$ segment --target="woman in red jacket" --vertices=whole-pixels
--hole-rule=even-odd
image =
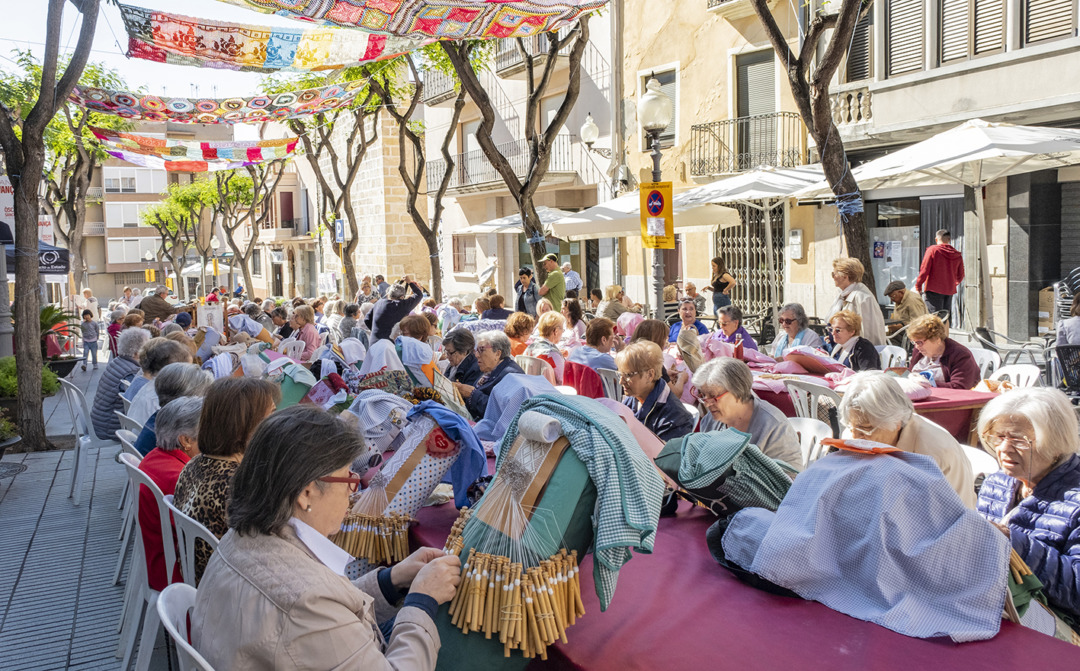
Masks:
[[[935,315],[929,314],[917,318],[910,323],[907,334],[915,348],[909,367],[910,372],[923,374],[930,378],[936,387],[959,389],[970,389],[976,386],[981,379],[980,369],[969,349],[947,337],[947,330],[942,320]]]

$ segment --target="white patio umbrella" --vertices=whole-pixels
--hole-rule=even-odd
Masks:
[[[208,275],[213,275],[213,265],[212,261],[208,261],[203,269],[200,263],[196,262],[184,267],[181,271],[181,276],[194,276],[202,274],[203,270]],[[232,267],[219,261],[218,264],[218,274],[221,275],[232,272]]]
[[[790,168],[764,167],[722,179],[690,190],[674,197],[675,212],[710,206],[731,205],[743,205],[763,212],[765,232],[766,262],[770,270],[775,264],[771,223],[771,211],[785,202],[796,192],[822,180],[824,176],[820,163]],[[770,307],[775,306],[772,282],[766,284]],[[774,327],[777,316],[773,313]]]
[[[453,232],[457,234],[470,234],[474,235],[493,234],[522,234],[524,230],[520,213],[516,213],[470,226]],[[571,215],[571,212],[539,205],[536,210],[542,224],[545,228],[553,222]]]
[[[1001,177],[1080,164],[1080,130],[995,123],[975,119],[923,141],[857,167],[852,172],[861,190],[953,184],[968,186],[977,190]],[[975,200],[979,225],[977,246],[980,259],[979,281],[987,308],[987,326],[993,328],[985,227],[986,217],[983,200],[980,192]],[[832,195],[827,183],[820,183],[794,195],[806,199],[827,197]]]
[[[550,224],[549,229],[552,235],[558,238],[574,241],[616,237],[641,236],[639,191],[635,191],[562,218]],[[719,227],[742,225],[738,211],[727,207],[701,207],[697,205],[680,209],[675,197],[674,228],[677,233],[714,231]]]

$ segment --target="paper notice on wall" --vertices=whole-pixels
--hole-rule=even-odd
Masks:
[[[901,241],[888,241],[885,257],[886,266],[901,266],[902,242]]]
[[[215,302],[215,303],[200,305],[197,308],[197,313],[196,317],[198,326],[212,328],[220,334],[225,334],[224,322],[224,311],[220,304]]]

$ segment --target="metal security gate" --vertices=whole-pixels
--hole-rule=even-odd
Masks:
[[[781,205],[773,208],[770,212],[771,237],[773,249],[773,267],[769,268],[766,241],[765,212],[743,205],[736,205],[743,223],[741,227],[721,228],[715,237],[718,254],[724,259],[729,273],[738,281],[732,292],[732,303],[739,307],[746,317],[764,312],[769,306],[771,295],[773,305],[783,305],[784,267],[784,232],[785,208]]]

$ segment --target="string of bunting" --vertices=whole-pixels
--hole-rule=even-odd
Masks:
[[[559,29],[577,20],[581,15],[603,7],[608,0],[293,0],[219,0],[226,3],[265,13],[271,13],[319,23],[346,26],[406,37],[446,39],[471,39],[527,37]]]
[[[351,105],[364,88],[367,80],[359,79],[332,86],[271,94],[222,99],[206,98],[171,98],[90,87],[75,87],[69,97],[70,102],[90,110],[114,115],[133,120],[159,122],[170,121],[180,123],[263,123],[330,111]]]
[[[431,40],[399,37],[331,27],[286,28],[237,24],[190,17],[123,4],[118,4],[128,37],[128,57],[163,63],[262,73],[324,71],[357,66],[390,58],[419,48]]]
[[[161,157],[170,160],[198,160],[202,161],[223,160],[242,161],[252,163],[287,157],[294,152],[299,140],[295,137],[249,141],[191,141],[153,137],[117,131],[90,126],[90,130],[101,143],[108,148],[123,150],[135,153]]]

